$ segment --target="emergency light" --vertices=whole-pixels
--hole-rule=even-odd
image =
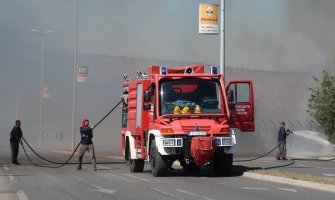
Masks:
[[[162,75],[166,75],[167,73],[167,67],[160,67],[160,74]]]
[[[217,67],[213,66],[211,66],[210,69],[210,74],[218,74],[218,70]]]

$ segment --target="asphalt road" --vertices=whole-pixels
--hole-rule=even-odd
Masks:
[[[199,175],[194,175],[186,174],[177,166],[170,173],[168,177],[153,177],[147,164],[143,173],[131,173],[124,163],[102,154],[97,154],[97,161],[104,164],[98,164],[98,171],[92,171],[90,164],[84,164],[82,171],[77,171],[74,163],[57,169],[36,167],[29,164],[21,150],[20,155],[20,160],[23,165],[13,166],[9,164],[9,150],[3,150],[0,154],[0,200],[8,200],[17,199],[22,200],[38,200],[51,199],[56,200],[85,199],[89,200],[96,199],[158,199],[162,200],[169,199],[190,199],[194,200],[199,199],[205,200],[218,199],[232,199],[236,200],[243,199],[257,200],[268,199],[277,200],[288,199],[297,200],[302,199],[306,200],[311,199],[333,199],[334,193],[326,192],[300,187],[254,179],[243,176],[244,170],[256,167],[262,167],[278,165],[288,161],[276,161],[272,158],[264,158],[256,161],[239,163],[234,163],[234,174],[230,177],[215,177],[210,167],[205,167]],[[292,170],[308,170],[320,173],[323,172],[330,174],[335,173],[334,162],[300,162],[287,167],[279,169]],[[66,159],[68,155],[49,152],[43,152],[43,156],[53,160],[61,161]],[[44,164],[37,157],[29,153],[35,163]],[[75,162],[76,157],[70,162]],[[295,164],[297,167],[293,168]]]
[[[240,165],[246,167],[247,169],[251,169],[255,168],[256,169],[261,168],[274,170],[281,171],[298,173],[305,174],[309,174],[317,176],[331,178],[335,178],[335,160],[325,161],[330,158],[324,158],[324,160],[309,159],[303,160],[291,158],[290,160],[282,161],[278,161],[274,159],[276,158],[270,157],[266,157],[254,161],[244,162],[238,162],[238,160],[243,160],[240,158],[236,158],[235,166]]]

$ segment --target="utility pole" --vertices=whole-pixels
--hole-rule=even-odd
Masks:
[[[224,0],[221,0],[220,13],[221,22],[220,23],[220,71],[224,76],[224,81],[226,80],[225,67],[225,7]]]
[[[73,86],[72,111],[72,151],[74,151],[75,147],[75,142],[76,124],[76,86],[77,60],[78,41],[78,12],[79,0],[76,0],[76,8],[75,33],[75,54],[73,72]]]
[[[54,33],[53,32],[55,31],[49,30],[44,31],[37,29],[30,29],[31,32],[37,33],[42,35],[41,44],[41,48],[40,65],[40,103],[39,120],[39,134],[42,134],[43,129],[42,126],[42,117],[43,99],[43,80],[44,62],[44,34]]]

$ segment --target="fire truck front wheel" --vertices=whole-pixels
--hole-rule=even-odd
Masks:
[[[128,144],[127,146],[127,157],[128,161],[127,159],[127,164],[129,167],[131,172],[143,172],[144,166],[144,159],[131,159],[130,151],[129,146]]]
[[[154,138],[151,142],[150,149],[150,162],[153,176],[157,177],[160,176],[166,176],[168,173],[168,168],[166,163],[159,152],[158,153],[158,149],[157,149],[155,140]]]
[[[232,171],[233,158],[233,154],[228,154],[224,153],[224,151],[220,149],[215,150],[214,159],[213,163],[216,175],[221,176],[230,176]]]

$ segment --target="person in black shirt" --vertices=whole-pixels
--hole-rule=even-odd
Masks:
[[[23,144],[22,143],[21,137],[22,138],[21,122],[20,120],[16,120],[15,123],[15,125],[12,130],[10,134],[10,138],[11,154],[11,160],[12,164],[17,165],[21,164],[17,161],[17,160],[19,149],[19,143]]]
[[[285,123],[286,122],[282,121],[280,127],[278,131],[278,136],[277,141],[278,139],[278,148],[277,157],[276,155],[277,160],[287,160],[286,155],[287,148],[286,147],[286,140],[287,136],[292,132],[289,129],[285,130]]]
[[[82,160],[84,155],[86,151],[89,151],[92,162],[92,166],[94,171],[96,171],[96,160],[94,150],[94,146],[92,140],[93,136],[93,132],[94,126],[89,127],[89,120],[87,119],[83,119],[82,124],[81,128],[80,126],[81,139],[79,151],[78,165],[77,170],[81,170]]]

